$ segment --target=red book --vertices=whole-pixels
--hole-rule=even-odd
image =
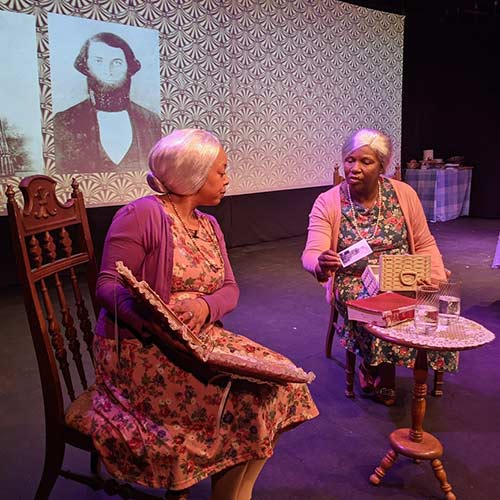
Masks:
[[[347,301],[348,319],[361,322],[374,324],[378,326],[387,327],[409,320],[414,318],[414,311],[416,303],[416,299],[392,292],[386,292],[371,297]]]

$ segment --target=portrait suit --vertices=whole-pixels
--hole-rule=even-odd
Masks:
[[[56,164],[57,172],[66,173],[80,172],[91,173],[107,171],[129,171],[143,167],[149,152],[161,135],[161,125],[159,117],[154,113],[131,101],[127,109],[132,127],[132,144],[125,156],[118,165],[113,162],[106,153],[100,143],[99,132],[95,105],[88,99],[66,110],[55,115],[54,122]]]

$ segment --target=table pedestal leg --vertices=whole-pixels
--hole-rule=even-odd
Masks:
[[[419,349],[415,363],[414,372],[414,384],[412,406],[412,428],[402,428],[392,432],[389,438],[391,447],[374,472],[370,477],[370,482],[375,485],[379,484],[389,468],[394,464],[399,453],[415,460],[430,460],[435,475],[439,482],[447,500],[455,500],[456,498],[448,481],[443,465],[439,459],[443,453],[443,448],[438,439],[423,430],[423,421],[425,416],[426,404],[425,398],[427,391],[427,357],[425,349]]]

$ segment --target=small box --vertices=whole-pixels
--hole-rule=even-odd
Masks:
[[[379,265],[374,264],[370,264],[366,266],[366,267],[361,277],[364,285],[370,296],[374,296],[378,293],[380,289],[379,282]]]

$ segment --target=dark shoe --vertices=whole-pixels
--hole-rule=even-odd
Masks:
[[[396,399],[396,393],[395,389],[384,387],[380,387],[376,389],[375,394],[377,401],[378,401],[387,406],[394,406]]]
[[[190,489],[188,488],[189,489],[179,490],[171,490],[167,491],[165,498],[167,500],[187,500],[189,495]]]

